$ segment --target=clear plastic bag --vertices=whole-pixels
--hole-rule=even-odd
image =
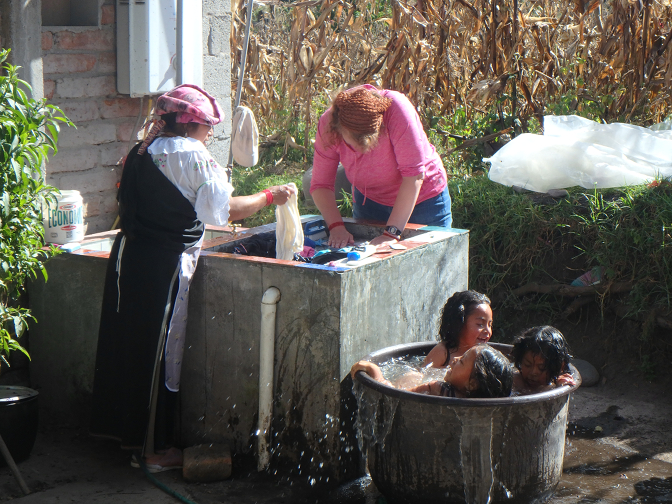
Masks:
[[[544,116],[544,135],[522,134],[509,142],[492,156],[482,160],[491,163],[489,178],[495,182],[510,186],[517,186],[537,192],[580,186],[588,189],[616,187],[648,183],[659,177],[672,177],[672,132],[666,123],[661,123],[662,128],[651,129],[622,123],[602,124],[577,116]]]

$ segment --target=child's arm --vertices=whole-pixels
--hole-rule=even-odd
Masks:
[[[433,368],[443,367],[448,359],[449,353],[445,343],[441,342],[436,345],[428,354],[424,359],[423,366],[427,366],[431,364]]]
[[[375,380],[389,385],[390,383],[383,377],[382,372],[379,367],[375,364],[368,361],[363,360],[354,364],[351,369],[351,376],[354,381],[355,375],[358,371],[363,371]]]
[[[430,382],[424,383],[407,389],[408,391],[418,393],[438,396],[442,395],[441,382],[435,380]]]
[[[559,376],[556,380],[556,382],[557,386],[561,386],[566,385],[572,386],[576,385],[576,382],[570,373],[564,373]]]

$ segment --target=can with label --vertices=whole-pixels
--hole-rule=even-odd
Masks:
[[[44,212],[43,219],[43,225],[45,229],[45,233],[44,237],[46,242],[57,244],[64,244],[70,242],[81,241],[84,236],[83,213],[83,200],[79,191],[73,190],[61,190],[60,195],[56,195],[56,202],[51,202]]]

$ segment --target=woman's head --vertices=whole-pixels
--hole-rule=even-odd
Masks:
[[[537,326],[526,330],[515,339],[511,355],[515,366],[519,369],[522,377],[526,384],[532,388],[545,385],[557,379],[565,370],[571,358],[568,345],[560,331],[551,326]]]
[[[224,114],[216,99],[198,86],[190,84],[183,84],[160,96],[157,100],[154,112],[156,116],[160,116],[160,120],[156,117],[150,122],[145,125],[145,136],[143,142],[138,151],[141,156],[156,137],[163,133],[194,138],[205,144],[207,139],[212,136],[212,127],[220,122],[224,118]]]
[[[471,348],[460,357],[455,360],[447,369],[444,380],[468,397],[475,398],[489,398],[506,397],[510,395],[513,383],[513,372],[509,361],[501,352],[487,345],[478,345]]]
[[[224,113],[215,98],[198,86],[190,84],[183,84],[160,96],[157,100],[155,110],[156,114],[162,116],[168,114],[175,113],[174,120],[176,124],[184,124],[195,123],[209,126],[213,126],[219,123],[224,118]]]
[[[344,141],[354,149],[361,152],[366,152],[376,146],[383,119],[383,115],[393,101],[383,96],[377,92],[363,87],[358,87],[345,91],[339,92],[331,105],[331,131],[341,136]]]
[[[439,340],[445,344],[449,351],[460,348],[465,349],[480,343],[486,343],[492,335],[492,326],[493,318],[490,299],[486,295],[470,290],[457,292],[450,297],[442,309],[439,330]]]

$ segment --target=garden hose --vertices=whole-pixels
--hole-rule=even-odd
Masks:
[[[146,476],[155,486],[169,495],[173,497],[186,504],[198,504],[175,491],[157,479],[147,468],[144,460],[140,453],[136,451],[135,457]]]

